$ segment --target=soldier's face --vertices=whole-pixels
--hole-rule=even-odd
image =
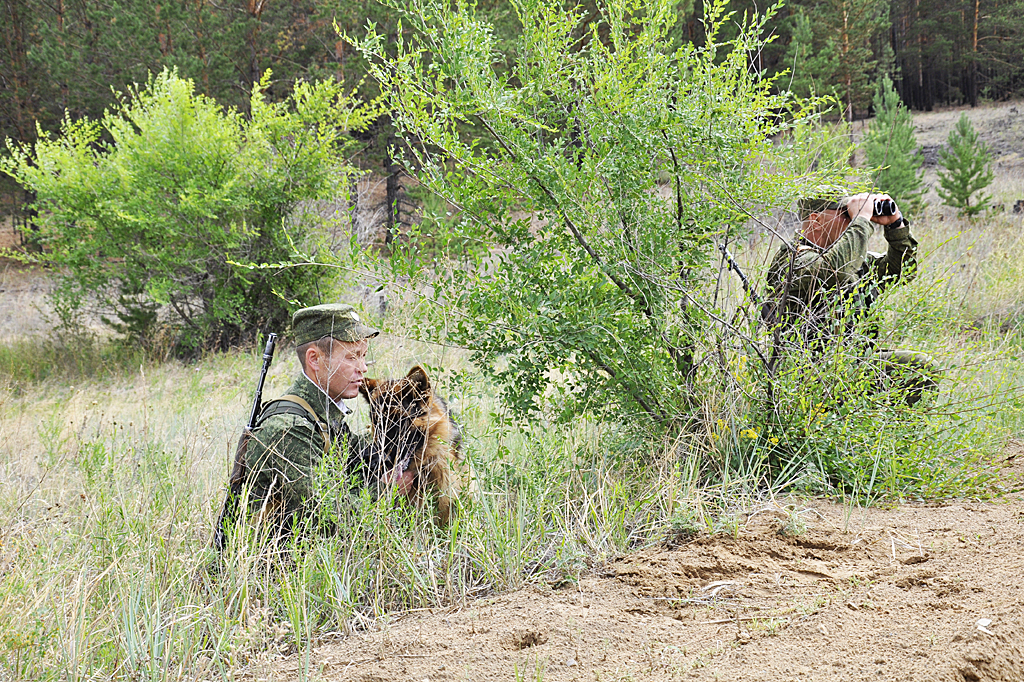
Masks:
[[[368,339],[357,342],[342,342],[335,339],[330,356],[322,359],[321,366],[317,372],[317,379],[321,386],[333,400],[356,398],[363,382],[367,367],[366,357],[368,349]]]
[[[819,248],[829,248],[844,233],[851,223],[849,216],[845,210],[828,209],[817,213],[810,214],[808,221],[809,225],[805,224],[804,232]]]

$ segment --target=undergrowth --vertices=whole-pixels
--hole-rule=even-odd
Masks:
[[[62,333],[47,337],[18,338],[0,346],[0,377],[11,385],[24,386],[50,380],[56,380],[62,383],[83,379],[118,376],[144,365],[151,365],[164,359],[164,354],[114,341],[101,339],[85,329],[73,334]]]
[[[926,222],[917,231],[925,250],[919,279],[885,297],[876,311],[886,344],[929,352],[945,369],[939,393],[914,409],[874,392],[852,391],[837,401],[837,375],[863,367],[847,352],[826,360],[794,354],[774,379],[775,410],[763,410],[754,361],[737,348],[723,351],[720,377],[701,386],[704,419],[668,440],[656,442],[619,424],[582,418],[562,427],[512,418],[456,349],[418,345],[403,338],[403,319],[394,313],[383,321],[394,333],[374,345],[378,377],[403,373],[415,362],[426,362],[462,425],[477,487],[449,529],[436,528],[428,515],[397,500],[355,499],[330,492],[344,484],[325,471],[318,480],[337,509],[340,532],[275,544],[241,526],[222,559],[208,549],[234,446],[259,364],[258,351],[213,355],[191,364],[165,363],[98,343],[88,351],[27,341],[0,350],[2,459],[0,468],[0,677],[7,679],[162,679],[227,678],[239,667],[275,653],[305,652],[328,636],[371,628],[398,611],[448,605],[530,584],[563,588],[608,557],[653,543],[709,532],[738,532],[737,512],[781,493],[822,494],[859,504],[943,497],[988,497],[1001,493],[996,473],[1006,438],[1020,434],[1021,335],[990,316],[1015,304],[1024,252],[1016,224],[1007,215],[984,230],[968,223]],[[265,396],[279,395],[289,383],[296,364],[283,350],[269,376]],[[741,255],[753,272],[767,245],[752,242]],[[365,414],[356,414],[355,429],[365,426]]]

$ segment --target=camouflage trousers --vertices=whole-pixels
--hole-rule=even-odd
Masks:
[[[875,351],[874,356],[879,361],[881,372],[879,390],[897,392],[903,395],[907,405],[913,405],[919,402],[927,392],[937,392],[942,372],[940,366],[926,353],[916,351],[896,349]]]

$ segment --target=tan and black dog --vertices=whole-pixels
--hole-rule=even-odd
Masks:
[[[447,525],[453,512],[453,503],[465,484],[466,468],[460,429],[451,417],[446,402],[433,392],[426,370],[416,365],[405,378],[381,380],[366,379],[359,391],[368,400],[371,428],[371,442],[362,453],[362,460],[378,472],[376,478],[399,475],[410,468],[415,473],[409,498],[421,505],[429,491],[436,495],[438,519],[442,525]]]

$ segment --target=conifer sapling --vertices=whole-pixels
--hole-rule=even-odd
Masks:
[[[910,112],[903,104],[888,75],[884,75],[878,85],[873,102],[876,116],[869,126],[862,143],[868,165],[873,168],[872,179],[878,191],[889,193],[901,207],[905,214],[912,215],[920,211],[923,206],[922,159],[919,146],[916,141],[914,123]]]
[[[939,151],[939,160],[946,172],[938,171],[940,186],[936,191],[946,204],[958,208],[961,215],[976,216],[990,207],[992,196],[981,192],[992,183],[991,155],[988,146],[979,140],[978,135],[964,112],[947,139],[947,148]],[[971,200],[974,194],[978,194],[972,205]]]

